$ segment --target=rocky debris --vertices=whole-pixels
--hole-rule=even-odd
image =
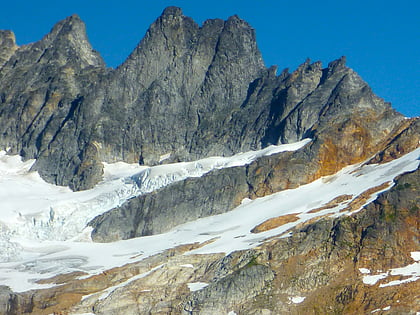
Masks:
[[[213,155],[228,155],[273,144],[292,142],[307,137],[318,137],[328,144],[334,136],[345,134],[350,144],[340,147],[344,159],[350,152],[357,157],[347,159],[346,165],[369,154],[367,148],[384,138],[403,119],[389,105],[374,95],[366,83],[353,71],[345,66],[345,58],[338,59],[323,69],[320,62],[312,63],[308,60],[292,73],[285,70],[278,76],[274,67],[266,69],[256,43],[255,32],[249,24],[234,15],[225,21],[218,19],[205,21],[201,27],[183,14],[180,8],[170,7],[152,24],[143,39],[123,64],[116,69],[106,69],[101,58],[91,47],[87,39],[84,25],[76,15],[59,22],[40,42],[18,48],[0,70],[0,118],[1,146],[26,158],[37,158],[35,168],[47,181],[61,185],[67,185],[76,190],[91,188],[102,178],[102,162],[123,161],[156,165],[164,154],[170,157],[165,162],[192,160]],[[328,166],[319,175],[336,170]],[[328,156],[335,146],[328,151],[319,153]]]

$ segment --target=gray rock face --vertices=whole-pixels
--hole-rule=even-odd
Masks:
[[[192,178],[172,184],[155,192],[134,198],[123,204],[122,206],[97,217],[88,224],[94,227],[92,237],[95,241],[106,242],[146,235],[151,235],[165,232],[174,227],[183,223],[203,217],[223,213],[237,206],[248,193],[248,187],[246,179],[246,169],[237,167],[217,171],[198,178]]]
[[[47,179],[55,183],[70,184],[73,178],[82,177],[77,171],[81,166],[81,159],[88,146],[88,139],[76,133],[65,133],[75,116],[79,116],[80,101],[94,85],[99,73],[103,72],[105,68],[102,59],[91,47],[87,39],[83,22],[76,16],[72,16],[58,23],[41,41],[18,48],[0,70],[0,110],[1,140],[3,147],[10,147],[10,153],[19,154],[25,158],[39,158],[36,168]]]
[[[9,287],[4,286],[0,285],[0,308],[1,314],[10,315],[14,315],[26,313],[31,313],[33,308],[32,301],[28,300],[18,294],[11,291]]]
[[[244,267],[232,274],[225,277],[218,281],[211,284],[203,289],[195,292],[190,296],[188,301],[184,305],[183,314],[218,314],[227,313],[232,310],[233,306],[242,304],[250,300],[257,295],[262,292],[265,287],[274,279],[274,272],[268,267],[263,265],[251,264]]]
[[[217,19],[205,21],[201,27],[191,19],[184,16],[179,8],[170,7],[153,23],[140,43],[123,64],[116,69],[106,69],[101,58],[91,47],[87,39],[84,25],[77,16],[72,16],[58,23],[41,41],[16,49],[11,33],[1,32],[0,39],[0,86],[0,145],[27,158],[37,158],[35,168],[47,181],[77,190],[91,188],[102,178],[102,162],[124,161],[157,164],[161,155],[170,153],[170,161],[191,160],[211,155],[228,155],[273,144],[295,141],[328,127],[330,122],[358,112],[361,116],[373,113],[380,121],[374,129],[379,134],[392,128],[402,118],[385,103],[374,95],[365,82],[346,66],[343,58],[332,63],[324,70],[319,62],[311,64],[308,60],[290,75],[286,70],[277,77],[275,68],[266,69],[256,44],[255,33],[249,24],[234,15],[226,21]]]
[[[256,45],[254,32],[248,24],[237,17],[231,17],[227,21],[217,20],[208,20],[200,27],[177,8],[169,8],[153,23],[142,41],[125,62],[109,76],[109,84],[100,103],[102,114],[95,129],[96,141],[103,146],[101,159],[106,160],[117,160],[142,161],[147,164],[157,164],[160,155],[171,153],[172,161],[185,160],[215,154],[233,154],[221,142],[217,133],[226,123],[226,115],[239,107],[245,98],[249,84],[264,70],[262,59]]]

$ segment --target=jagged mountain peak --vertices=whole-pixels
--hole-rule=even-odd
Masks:
[[[55,64],[60,67],[66,66],[70,66],[75,69],[82,69],[89,66],[100,67],[105,67],[105,63],[99,53],[93,49],[87,37],[85,24],[78,15],[72,15],[55,24],[48,34],[47,34],[39,41],[30,44],[24,45],[14,50],[8,61],[9,65],[4,65],[0,73],[5,73],[14,68],[19,67],[29,68],[39,66],[39,64]],[[0,46],[4,49],[4,44]]]
[[[183,14],[182,8],[174,6],[169,6],[164,9],[161,16],[165,16],[169,15],[176,16],[182,16]]]
[[[266,69],[256,41],[255,31],[248,23],[235,15],[225,21],[218,19],[206,21],[201,27],[190,18],[183,15],[181,8],[169,7],[152,24],[144,37],[125,62],[115,70],[106,70],[101,57],[93,51],[88,41],[84,24],[76,14],[57,23],[49,34],[40,41],[17,50],[0,71],[2,94],[0,112],[6,120],[2,126],[3,145],[28,158],[38,158],[34,167],[48,180],[61,185],[69,185],[74,189],[84,189],[94,186],[101,177],[101,162],[139,162],[154,165],[159,163],[165,155],[165,162],[186,161],[212,155],[232,155],[238,152],[261,148],[268,145],[298,141],[317,132],[330,130],[329,121],[335,121],[337,126],[353,115],[353,120],[360,120],[357,115],[371,119],[365,121],[367,130],[378,119],[383,129],[369,131],[373,140],[379,134],[389,133],[400,120],[397,114],[382,115],[387,110],[384,102],[375,97],[362,80],[350,69],[345,66],[345,58],[339,58],[323,70],[320,62],[311,63],[309,59],[290,74],[284,72],[276,78],[274,69]],[[9,118],[20,112],[18,132]]]
[[[49,34],[46,35],[43,40],[45,41],[48,49],[56,48],[60,54],[64,54],[67,59],[67,62],[72,62],[77,66],[85,67],[88,66],[98,66],[103,67],[105,63],[100,55],[92,47],[88,39],[86,31],[86,25],[76,13],[59,22],[53,27]]]

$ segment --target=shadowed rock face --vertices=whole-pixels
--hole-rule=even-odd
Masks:
[[[205,21],[201,27],[191,19],[184,16],[179,8],[170,7],[151,25],[144,38],[123,64],[116,69],[106,69],[101,57],[92,49],[87,39],[83,22],[75,15],[60,22],[39,42],[17,48],[11,32],[2,32],[0,36],[0,63],[5,63],[0,69],[0,124],[1,146],[28,159],[37,158],[35,168],[47,181],[61,185],[67,185],[76,190],[91,188],[102,178],[102,162],[124,161],[157,164],[161,155],[171,153],[167,162],[190,160],[212,155],[228,155],[273,144],[291,142],[310,136],[328,133],[330,129],[356,131],[370,141],[366,146],[373,145],[391,131],[402,118],[372,92],[354,71],[346,67],[344,57],[331,63],[324,70],[319,62],[311,64],[308,60],[292,73],[284,71],[277,77],[275,68],[266,69],[256,43],[254,29],[236,15],[225,21],[217,19]],[[355,152],[358,157],[366,154],[365,142],[359,152]],[[325,141],[332,141],[325,135]]]

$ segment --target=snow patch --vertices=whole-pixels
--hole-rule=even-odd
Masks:
[[[289,297],[289,301],[295,304],[298,304],[303,302],[306,298],[307,297],[296,296],[292,296],[294,297]]]
[[[366,284],[371,285],[375,285],[378,281],[387,277],[388,275],[388,273],[380,273],[382,274],[374,275],[364,276],[363,279],[363,283]]]
[[[363,277],[363,283],[370,285],[375,285],[378,281],[386,278],[390,276],[396,276],[409,277],[401,280],[393,280],[386,283],[381,283],[378,287],[384,287],[393,286],[416,281],[420,279],[420,262],[415,262],[415,263],[402,267],[398,268],[394,268],[385,273],[381,273],[376,275],[368,275]],[[358,270],[363,269],[362,267]]]
[[[370,274],[371,271],[369,269],[365,268],[359,268],[359,271],[363,274]]]
[[[189,268],[193,268],[195,267],[191,264],[184,264],[179,266],[181,266],[182,267]]]
[[[410,282],[417,281],[420,277],[411,277],[406,279],[400,280],[394,280],[384,284],[380,284],[379,287],[385,287],[399,285]]]
[[[170,158],[171,157],[171,153],[166,153],[168,154],[161,155],[159,159],[159,163],[160,163]]]
[[[188,283],[187,285],[191,292],[192,290],[192,292],[200,290],[208,286],[208,283],[200,282],[194,282],[192,283]]]
[[[412,260],[419,261],[420,261],[420,252],[411,252],[411,257],[414,259]]]
[[[242,198],[241,205],[245,205],[251,202],[252,200],[249,198],[244,198],[243,200]]]
[[[396,280],[388,282],[389,283],[380,284],[380,287],[384,287],[398,285],[405,283],[416,281],[420,278],[420,262],[416,262],[416,263],[411,264],[404,267],[396,268],[390,270],[389,274],[392,275],[396,275],[408,277],[410,278],[408,278],[400,280]]]

